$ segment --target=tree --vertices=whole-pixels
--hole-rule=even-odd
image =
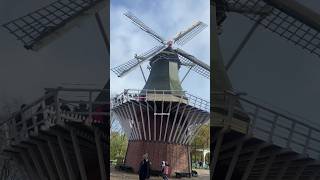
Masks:
[[[122,158],[123,159],[125,157],[128,143],[128,140],[124,133],[117,132],[112,132],[110,135],[110,159],[113,160],[118,158]]]
[[[206,149],[210,149],[210,128],[209,124],[206,124],[201,126],[198,133],[194,139],[191,145],[191,157],[193,162],[200,160],[202,161],[203,159],[203,155],[201,151],[197,151],[200,149],[204,150]]]
[[[192,143],[192,146],[197,146],[197,148],[205,149],[209,149],[210,147],[210,128],[208,124],[206,124],[201,126],[199,131],[195,138],[194,139]]]

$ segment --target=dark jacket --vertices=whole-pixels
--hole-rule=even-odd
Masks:
[[[140,163],[139,170],[139,178],[140,180],[144,180],[150,177],[150,162],[146,160],[144,160]]]

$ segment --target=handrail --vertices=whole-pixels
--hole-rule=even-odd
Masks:
[[[148,96],[152,97],[152,95],[157,94],[157,96],[162,96],[161,101],[163,101],[163,97],[166,96],[171,95],[177,98],[182,99],[185,101],[183,102],[196,107],[200,109],[205,111],[210,112],[210,102],[201,98],[186,92],[187,91],[173,90],[152,90],[146,89],[142,90],[136,89],[125,89],[124,91],[112,99],[111,98],[112,107],[115,107],[124,103],[128,101],[129,100],[145,100]]]
[[[99,92],[104,92],[108,93],[108,89],[93,89],[61,88],[57,88],[55,89],[48,89],[48,93],[32,102],[16,112],[5,121],[0,123],[0,128],[7,128],[7,140],[9,143],[19,141],[24,138],[28,137],[29,133],[37,133],[42,127],[47,128],[59,124],[63,124],[67,121],[73,121],[83,123],[89,122],[90,123],[96,122],[97,123],[106,123],[104,122],[100,122],[103,117],[109,116],[108,106],[110,105],[109,99],[95,100],[94,96],[98,97],[101,93]],[[82,99],[77,96],[77,93],[84,93],[87,95],[82,95]],[[64,92],[69,92],[68,97],[64,97]],[[71,106],[78,107],[73,110],[72,111]]]
[[[221,98],[219,102],[213,102],[211,107],[217,107],[222,108],[228,111],[228,116],[233,117],[235,112],[231,109],[236,109],[236,110],[246,114],[250,120],[247,133],[252,135],[258,138],[274,143],[279,143],[279,138],[285,140],[285,145],[281,144],[284,147],[293,149],[301,153],[306,154],[320,160],[320,142],[319,137],[313,137],[320,135],[320,128],[315,127],[301,121],[301,120],[285,115],[274,110],[268,107],[263,106],[257,103],[235,94],[231,92],[212,92],[213,99],[217,99]],[[234,102],[237,102],[241,104],[242,109],[237,106]],[[302,147],[302,151],[295,147],[296,146]],[[226,121],[227,125],[232,122]],[[314,134],[318,132],[318,135]],[[312,141],[313,143],[309,142]]]

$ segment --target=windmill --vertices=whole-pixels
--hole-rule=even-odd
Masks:
[[[213,73],[214,77],[213,82],[214,91],[212,98],[213,105],[212,108],[214,117],[210,123],[217,124],[223,119],[227,121],[226,125],[219,126],[215,125],[210,128],[213,133],[214,142],[212,146],[214,153],[211,157],[212,179],[224,179],[229,180],[237,176],[238,179],[283,179],[287,178],[292,179],[319,179],[319,168],[312,168],[320,164],[311,162],[320,158],[318,153],[313,154],[309,149],[314,148],[319,151],[319,147],[307,144],[311,139],[319,137],[311,136],[304,136],[305,140],[302,144],[304,146],[302,151],[295,147],[296,143],[291,146],[292,137],[302,131],[295,127],[295,123],[300,123],[304,127],[310,127],[310,125],[294,118],[287,117],[280,113],[269,109],[262,105],[240,96],[239,93],[235,93],[228,76],[227,72],[237,59],[239,55],[255,31],[259,26],[263,27],[307,51],[318,56],[320,51],[320,15],[294,0],[211,0],[213,23],[214,27],[212,32],[211,41],[213,49]],[[225,66],[220,50],[219,41],[218,36],[223,33],[223,26],[224,22],[228,17],[229,13],[236,13],[242,15],[255,22]],[[289,159],[285,162],[280,159],[285,155],[278,152],[288,147],[293,152],[300,154],[307,154],[312,160],[304,157],[298,158],[289,155]],[[250,155],[247,159],[247,166],[242,164],[243,160],[243,154],[246,150]],[[284,135],[281,123],[286,125],[290,135],[288,136]],[[264,156],[270,160],[260,163],[256,160]],[[282,135],[287,138],[284,144],[278,143]],[[306,132],[319,131],[316,127],[307,129]],[[252,151],[249,151],[249,147],[247,143],[251,143],[256,140],[255,145],[251,145]],[[233,153],[230,159],[225,158],[226,152]],[[268,155],[264,151],[268,148],[274,151]],[[293,173],[290,169],[294,164],[297,171]],[[278,116],[286,117],[281,120],[277,119]],[[246,127],[244,131],[236,128]],[[223,165],[227,165],[226,169],[222,171]],[[243,119],[247,120],[248,124],[243,123]],[[260,136],[264,131],[266,137]],[[246,105],[246,109],[242,108],[242,105]],[[239,133],[236,136],[231,133]],[[221,113],[223,108],[225,113]],[[223,138],[228,136],[228,140]],[[240,111],[243,115],[239,116]],[[271,128],[267,127],[271,124]],[[273,118],[266,118],[268,116]]]
[[[1,128],[7,128],[6,135],[8,142],[0,152],[7,157],[11,157],[25,168],[29,179],[107,179],[106,168],[106,155],[109,149],[107,142],[105,124],[109,125],[103,121],[103,128],[94,126],[94,120],[101,119],[107,119],[108,115],[107,110],[109,103],[109,95],[107,89],[110,83],[106,83],[102,90],[98,89],[61,88],[47,89],[48,93],[40,98],[42,102],[40,106],[38,100],[21,109],[17,114],[21,114],[19,122],[23,127],[22,129],[12,124],[18,121],[13,116],[1,125]],[[13,20],[2,25],[23,44],[27,50],[37,51],[40,50],[74,27],[78,26],[84,19],[94,17],[97,23],[108,54],[109,52],[109,41],[101,19],[99,14],[103,8],[109,4],[107,0],[57,0],[48,5],[26,15]],[[75,109],[67,113],[62,110],[62,106],[66,104],[79,106],[81,104],[87,106],[90,100],[89,109],[81,110],[84,113],[91,113],[89,123],[82,121],[83,114]],[[86,142],[91,142],[90,146],[79,138],[79,133],[83,133],[85,128],[88,136],[92,137]],[[40,127],[34,123],[27,124],[28,119],[35,119],[38,117],[39,122],[49,125]],[[54,108],[46,102],[47,97],[52,100],[52,98],[56,99]],[[62,135],[61,132],[52,130],[59,125],[67,134]],[[82,156],[84,146],[91,149],[87,156]],[[56,111],[56,115],[49,117],[47,113],[50,108],[54,111]],[[71,139],[73,147],[66,145],[66,138]],[[43,134],[44,130],[51,133],[51,138]],[[51,118],[55,119],[51,125],[49,122]],[[29,145],[25,146],[21,141],[27,142]],[[70,103],[70,98],[77,103]],[[65,117],[72,118],[66,121]],[[73,123],[79,124],[76,128]],[[85,98],[89,100],[83,103]],[[90,163],[90,167],[84,165]],[[72,98],[69,93],[76,97]],[[27,115],[23,113],[31,112]],[[38,112],[34,113],[36,108]]]
[[[127,11],[124,15],[129,18],[132,22],[159,42],[160,46],[155,47],[150,50],[119,66],[111,69],[117,76],[122,77],[139,66],[144,76],[141,66],[143,62],[150,61],[151,70],[148,79],[144,78],[146,83],[142,90],[127,89],[112,101],[112,109],[113,115],[117,118],[128,138],[129,142],[125,162],[126,165],[132,167],[137,172],[139,168],[138,165],[143,153],[148,153],[151,162],[160,162],[164,160],[168,161],[172,169],[171,173],[177,172],[191,174],[190,146],[195,136],[199,131],[201,126],[209,121],[209,102],[188,93],[182,89],[178,74],[181,65],[189,67],[189,70],[185,76],[192,70],[206,78],[210,77],[210,67],[195,57],[178,48],[174,48],[173,45],[184,45],[207,26],[202,22],[198,22],[194,24],[186,30],[179,33],[173,38],[167,41],[131,13]],[[153,170],[159,170],[158,165],[151,165]]]
[[[209,66],[198,59],[179,48],[173,48],[173,45],[179,45],[181,46],[185,44],[193,38],[204,29],[204,28],[208,26],[204,23],[199,21],[184,31],[179,32],[176,36],[169,40],[166,40],[146,25],[139,19],[135,15],[130,12],[126,12],[124,15],[127,17],[136,25],[142,30],[159,42],[161,44],[158,46],[156,46],[144,53],[140,55],[135,55],[134,59],[131,60],[123,64],[118,66],[111,69],[118,77],[121,77],[128,73],[140,65],[141,69],[141,64],[147,61],[152,59],[162,52],[162,55],[167,52],[179,57],[179,61],[178,64],[190,67],[190,69],[206,78],[210,78]],[[150,62],[151,68],[153,63],[154,62]],[[145,75],[144,78],[146,80]]]

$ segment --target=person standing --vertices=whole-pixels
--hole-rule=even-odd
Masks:
[[[162,161],[161,164],[161,169],[163,180],[168,180],[169,171],[169,167],[168,163],[167,163],[164,161]]]
[[[149,179],[150,175],[150,167],[151,163],[148,159],[148,155],[147,153],[143,155],[143,159],[141,163],[140,164],[138,174],[139,172],[139,180],[144,180]]]

